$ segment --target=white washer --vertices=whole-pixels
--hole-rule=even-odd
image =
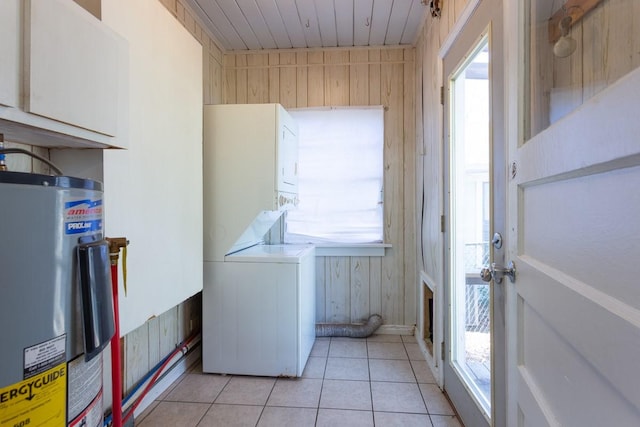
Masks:
[[[205,285],[203,292],[203,372],[243,375],[301,377],[315,339],[315,247],[311,245],[266,245],[260,244],[226,256],[223,262],[204,262]]]

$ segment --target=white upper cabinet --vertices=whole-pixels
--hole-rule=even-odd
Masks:
[[[117,129],[117,117],[118,53],[116,36],[105,29],[103,25],[85,10],[68,1],[50,0],[36,0],[31,2],[28,31],[30,39],[25,53],[29,66],[26,70],[27,103],[26,107],[27,111],[111,136],[115,136]]]
[[[128,113],[128,44],[122,37],[73,1],[63,0],[4,0],[0,4],[0,52],[5,62],[0,65],[3,77],[0,87],[0,131],[9,140],[43,146],[99,147],[127,147]]]
[[[19,41],[18,32],[20,27],[19,18],[19,12],[20,0],[4,0],[0,2],[0,58],[3,58],[0,62],[0,99],[0,105],[13,107],[18,105],[19,89],[20,80],[19,77],[19,62],[17,59],[19,55]]]

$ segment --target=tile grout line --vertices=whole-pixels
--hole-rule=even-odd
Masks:
[[[196,424],[196,427],[198,427],[207,414],[211,409],[212,408],[215,401],[215,398],[213,402],[209,404],[209,406],[205,412],[202,415]],[[217,395],[219,396],[219,394],[223,391],[219,391],[221,392]],[[216,397],[217,399],[217,396]]]
[[[319,416],[319,412],[322,396],[322,395],[324,388],[324,384],[327,368],[329,355],[331,346],[332,339],[330,336],[329,340],[329,344],[327,349],[327,353],[325,356],[324,371],[323,369],[322,380],[320,390],[320,394],[318,398],[318,402],[316,410],[316,416],[314,424],[314,426],[317,425]]]
[[[276,386],[278,379],[276,378],[267,397],[266,398],[264,404],[263,404],[259,415],[257,419],[254,427],[257,427],[264,414],[269,400]]]
[[[367,337],[366,341],[367,355],[367,367],[369,383],[369,390],[371,402],[371,411],[372,417],[373,427],[375,427],[376,421],[375,413],[374,408],[374,402],[372,386],[371,369],[370,365],[369,350],[369,340]]]
[[[409,366],[410,366],[416,381],[416,386],[417,386],[424,405],[425,405],[425,409],[427,413],[427,416],[432,427],[433,427],[433,420],[431,416],[431,414],[424,395],[421,388],[413,365],[411,362],[411,358],[408,351],[406,347],[406,344],[403,339],[403,346],[407,355],[409,362]]]

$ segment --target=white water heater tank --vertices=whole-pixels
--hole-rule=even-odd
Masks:
[[[0,425],[14,427],[39,426],[76,426],[97,427],[103,424],[102,391],[102,350],[114,332],[108,246],[102,235],[103,225],[102,183],[77,178],[1,171],[0,176],[0,314],[3,333],[0,349]]]

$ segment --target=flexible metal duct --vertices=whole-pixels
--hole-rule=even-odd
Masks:
[[[340,337],[363,338],[370,336],[382,325],[382,317],[377,314],[373,314],[369,318],[366,324],[342,324],[320,323],[316,324],[316,337]]]

